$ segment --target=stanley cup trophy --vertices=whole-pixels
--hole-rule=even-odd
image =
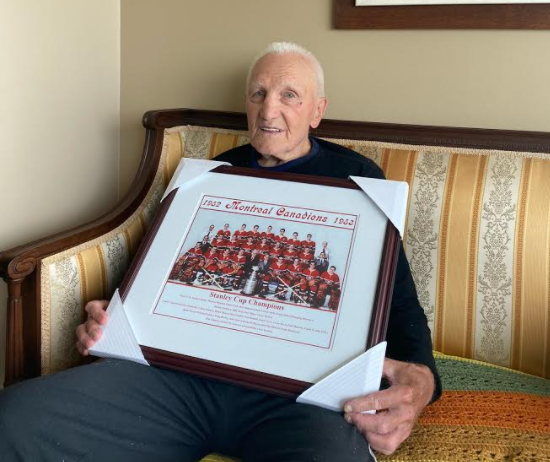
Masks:
[[[257,283],[257,274],[259,269],[258,266],[254,266],[250,275],[247,279],[244,286],[242,293],[248,295],[252,295],[255,291],[255,290]]]

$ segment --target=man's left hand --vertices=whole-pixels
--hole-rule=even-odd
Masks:
[[[370,444],[372,448],[386,455],[393,453],[410,434],[414,424],[423,409],[431,400],[435,385],[434,377],[430,369],[423,365],[402,362],[386,358],[384,365],[383,374],[390,383],[390,388],[348,401],[344,407],[346,421],[356,426]],[[364,414],[360,412],[376,410],[377,414]]]

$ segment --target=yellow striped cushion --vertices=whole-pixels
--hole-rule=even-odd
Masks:
[[[407,181],[411,185],[404,243],[420,298],[432,331],[435,349],[449,354],[476,359],[550,378],[550,176],[550,158],[534,154],[400,145],[370,141],[332,140],[348,147],[375,161],[390,179]],[[197,127],[176,127],[166,130],[160,165],[151,191],[138,211],[116,230],[87,244],[44,260],[42,266],[43,301],[42,306],[43,373],[66,368],[79,358],[74,349],[73,328],[82,320],[82,307],[88,299],[100,296],[107,297],[117,285],[158,205],[162,190],[168,183],[182,156],[193,158],[211,158],[224,151],[247,142],[246,132]]]

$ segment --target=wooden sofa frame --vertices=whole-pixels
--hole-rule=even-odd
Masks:
[[[143,118],[146,135],[144,150],[137,174],[128,192],[112,210],[94,220],[82,225],[36,241],[0,253],[0,275],[8,284],[7,317],[6,363],[5,386],[22,380],[40,375],[41,323],[40,263],[42,259],[103,235],[123,223],[142,203],[153,181],[160,159],[165,129],[176,126],[193,125],[240,130],[247,129],[246,116],[241,113],[183,109],[148,111]],[[324,120],[318,128],[311,133],[316,136],[379,141],[418,145],[428,145],[542,153],[550,153],[550,133],[542,132],[511,131],[376,123],[329,120]]]

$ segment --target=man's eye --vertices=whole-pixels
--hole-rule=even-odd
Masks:
[[[285,92],[284,91],[283,96],[288,99],[296,98],[296,94],[292,92],[288,91],[289,92]]]
[[[251,98],[255,99],[259,99],[265,97],[265,92],[261,90],[259,90],[257,91],[252,93]]]

